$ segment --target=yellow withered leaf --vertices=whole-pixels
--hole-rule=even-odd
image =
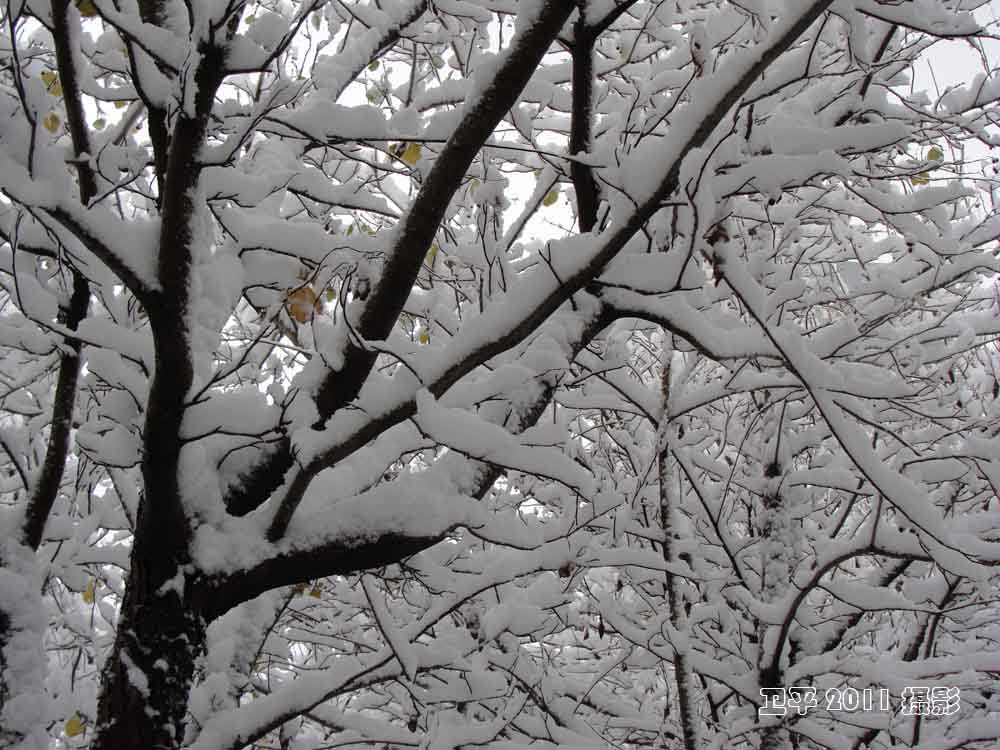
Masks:
[[[49,132],[54,134],[60,128],[61,121],[58,115],[54,112],[51,112],[43,118],[42,123],[43,125]]]
[[[129,102],[126,100],[115,100],[114,103],[115,108],[120,109],[127,107]]]
[[[74,713],[66,722],[64,728],[65,732],[68,737],[75,737],[83,734],[86,730],[86,723],[79,713]]]
[[[322,589],[319,583],[316,583],[309,592],[309,595],[314,598],[321,598],[322,594]]]
[[[420,143],[409,142],[402,153],[401,158],[404,162],[411,166],[415,166],[422,156],[422,147]]]
[[[58,97],[62,96],[62,88],[58,76],[54,71],[48,70],[41,71],[40,77],[46,87],[47,92],[52,95]]]
[[[298,323],[305,323],[309,320],[311,315],[317,304],[317,296],[314,290],[309,286],[302,286],[290,293],[288,297],[289,312]]]
[[[553,189],[548,192],[545,196],[542,201],[542,205],[547,207],[553,205],[558,199],[558,190]]]
[[[929,149],[927,153],[927,160],[932,161],[942,161],[944,156],[943,151],[939,147],[935,146]]]
[[[95,579],[90,579],[87,584],[82,594],[83,601],[88,604],[93,604],[95,600],[96,590],[96,583]]]
[[[97,10],[92,0],[76,0],[76,6],[81,16],[85,18],[90,18],[97,15]]]
[[[910,177],[910,180],[913,185],[927,185],[930,180],[929,174],[926,171],[921,173],[915,174]]]
[[[98,118],[92,123],[93,127],[97,130],[103,130],[106,126],[106,120],[103,118]]]
[[[428,344],[430,339],[429,331],[426,329],[422,329],[418,336],[419,343],[424,345]]]

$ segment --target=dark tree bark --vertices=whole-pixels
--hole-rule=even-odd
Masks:
[[[592,28],[586,25],[585,20],[581,15],[575,25],[574,43],[572,49],[572,112],[569,145],[569,153],[574,156],[585,154],[590,150],[592,124],[594,75],[593,64],[594,47],[597,37]],[[574,159],[570,164],[570,172],[576,195],[578,223],[581,232],[591,232],[597,223],[598,204],[599,198],[597,185],[590,167]]]
[[[223,48],[206,47],[194,79],[197,89],[194,114],[177,114],[165,174],[157,274],[162,290],[148,295],[145,306],[153,331],[156,359],[146,412],[142,469],[144,494],[138,510],[127,585],[113,649],[103,672],[94,750],[177,746],[182,738],[186,705],[196,662],[205,647],[205,604],[189,592],[186,571],[190,562],[191,522],[184,513],[178,476],[182,423],[193,378],[189,300],[192,251],[195,210],[192,194],[199,181],[201,166],[198,160],[216,91],[222,80],[225,58]]]

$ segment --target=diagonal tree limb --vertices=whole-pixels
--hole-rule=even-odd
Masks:
[[[380,277],[364,305],[357,326],[360,336],[367,340],[384,340],[391,332],[404,305],[452,196],[459,187],[473,159],[525,87],[575,6],[568,0],[547,0],[538,16],[524,33],[515,38],[492,79],[466,113],[435,162],[410,208],[394,232],[395,239]],[[319,416],[317,427],[322,427],[332,414],[355,398],[375,362],[376,352],[349,343],[341,370],[328,373],[314,394]]]
[[[531,29],[513,42],[509,53],[475,106],[471,107],[444,148],[396,232],[396,238],[381,278],[368,299],[358,325],[359,334],[367,340],[381,340],[387,337],[404,305],[452,195],[458,188],[472,160],[519,95],[574,7],[568,0],[549,0]],[[227,509],[235,515],[244,515],[260,505],[280,486],[293,463],[290,442],[282,441],[278,448],[243,475],[240,483],[232,488],[225,499]],[[349,345],[343,366],[339,371],[327,373],[315,396],[321,423],[356,397],[376,359],[376,352]]]
[[[40,472],[30,492],[22,529],[22,543],[36,550],[42,540],[45,525],[58,494],[69,449],[69,442],[81,363],[80,356],[82,345],[78,338],[66,338],[60,360],[47,448]],[[81,99],[68,16],[68,0],[52,0],[53,35],[59,79],[62,85],[68,125],[76,157],[90,153],[90,141]],[[71,268],[72,290],[68,307],[59,310],[59,322],[71,331],[75,331],[87,313],[90,299],[89,281],[78,271]],[[77,165],[81,203],[86,206],[97,193],[96,178],[88,161],[78,158]]]
[[[276,587],[298,583],[318,577],[368,569],[398,562],[441,541],[453,530],[454,526],[437,535],[404,537],[397,534],[384,534],[372,539],[336,540],[313,548],[291,551],[231,575],[207,579],[204,584],[213,593],[205,597],[220,614],[229,608]],[[461,459],[461,470],[453,471],[454,476],[464,478],[459,489],[463,494],[479,499],[483,498],[500,475],[501,467],[472,459]],[[518,408],[506,428],[518,435],[535,424],[549,406],[555,390],[554,385],[539,389],[531,401]],[[576,356],[615,319],[609,312],[594,316],[589,325],[582,327],[570,344],[572,356]]]
[[[671,165],[657,187],[621,224],[608,231],[595,252],[551,291],[521,314],[502,334],[485,343],[462,361],[451,366],[429,389],[438,395],[480,364],[520,343],[576,293],[584,289],[645,225],[678,187],[681,165],[688,154],[704,145],[732,108],[753,82],[825,12],[833,0],[813,0],[796,13],[760,47],[735,57],[728,67],[743,70],[719,91],[715,82],[706,82],[693,96],[705,97],[699,106],[705,113],[689,136],[675,147]],[[311,479],[320,470],[346,457],[388,428],[414,413],[415,405],[411,400],[370,423],[319,456],[292,479],[268,530],[268,537],[272,542],[282,537]],[[328,378],[329,390],[328,405],[337,408],[353,399],[374,360],[374,352],[349,350],[344,370],[340,372],[349,386],[344,392],[333,390],[341,382],[335,377]],[[403,288],[401,273],[382,286],[381,296],[392,288],[403,298],[393,302],[383,299],[389,311],[403,305],[409,288]],[[425,227],[414,230],[429,243],[434,231]],[[421,255],[400,260],[402,266],[423,260]],[[724,69],[719,76],[726,81]]]

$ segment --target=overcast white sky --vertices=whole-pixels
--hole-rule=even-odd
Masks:
[[[928,75],[929,88],[933,92],[933,84],[929,79],[929,73],[931,68],[939,86],[943,88],[947,86],[967,82],[971,75],[981,70],[978,54],[967,41],[944,41],[938,46],[924,70],[918,71],[920,76]],[[994,24],[991,30],[995,33],[1000,33],[1000,29],[996,28],[997,21],[1000,16],[1000,0],[994,0],[988,5],[984,7],[975,15],[981,24]],[[1000,63],[1000,41],[986,40],[981,43],[989,60],[995,64]],[[923,82],[919,78],[916,82],[919,88]]]

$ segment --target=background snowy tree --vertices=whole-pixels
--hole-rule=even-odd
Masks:
[[[107,750],[270,748],[771,748],[994,747],[1000,732],[999,500],[997,214],[992,166],[1000,77],[985,53],[976,0],[590,1],[5,0],[0,11],[0,354],[0,606],[2,746]],[[982,72],[965,86],[924,94],[910,80],[935,44],[962,39],[981,56]],[[820,705],[783,716],[759,715],[761,688],[815,686]],[[958,687],[957,710],[926,718],[901,711],[909,687]],[[889,697],[892,710],[830,710],[826,689]]]

